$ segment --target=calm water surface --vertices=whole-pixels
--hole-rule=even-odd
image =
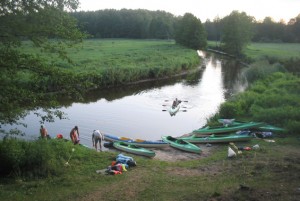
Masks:
[[[69,138],[69,131],[76,125],[79,127],[81,143],[91,147],[91,134],[94,129],[98,129],[105,133],[132,138],[137,138],[153,140],[161,139],[161,136],[166,135],[179,136],[190,132],[205,125],[208,118],[217,112],[219,105],[232,95],[243,90],[244,86],[241,81],[240,70],[240,66],[236,62],[221,58],[213,54],[205,55],[206,65],[197,72],[192,74],[168,80],[158,81],[129,86],[96,91],[91,92],[86,98],[84,102],[62,103],[61,110],[68,114],[68,119],[61,120],[57,120],[53,123],[44,123],[49,133],[53,137],[59,133],[63,134],[65,138]],[[27,128],[18,127],[24,131],[28,137],[34,138],[39,136],[39,119],[34,114],[35,111],[31,111],[22,121],[27,124]],[[185,108],[180,110],[176,115],[171,117],[167,111],[168,107],[176,97],[181,100],[187,101],[182,104]]]

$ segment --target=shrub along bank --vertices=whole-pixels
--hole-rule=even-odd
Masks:
[[[251,121],[260,121],[286,128],[290,134],[299,135],[300,127],[300,77],[287,73],[283,73],[277,72],[257,81],[250,86],[248,90],[233,97],[220,106],[219,113],[212,118],[213,121],[219,118],[236,118]]]

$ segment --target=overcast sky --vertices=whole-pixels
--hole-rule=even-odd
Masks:
[[[177,16],[187,13],[191,13],[197,17],[204,23],[207,19],[213,20],[217,16],[222,18],[230,14],[234,10],[243,11],[247,13],[248,15],[253,16],[258,20],[263,20],[267,16],[271,16],[276,22],[283,18],[287,23],[292,18],[296,17],[300,12],[300,0],[80,0],[80,6],[79,10],[90,11],[109,9],[114,9],[119,10],[123,8],[130,9],[145,9],[154,11],[159,10],[163,10],[171,13]]]

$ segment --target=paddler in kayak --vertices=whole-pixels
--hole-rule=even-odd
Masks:
[[[176,98],[173,102],[172,107],[173,109],[177,107],[181,102],[181,100],[179,100]]]

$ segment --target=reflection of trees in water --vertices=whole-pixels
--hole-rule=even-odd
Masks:
[[[185,81],[186,84],[192,86],[198,85],[201,80],[203,73],[203,69],[201,69],[201,70],[195,73],[194,73],[187,75],[184,77]]]
[[[89,103],[96,102],[101,99],[106,99],[104,100],[110,101],[117,100],[127,96],[129,96],[140,93],[140,92],[155,89],[153,88],[158,88],[169,85],[173,85],[177,82],[182,80],[182,77],[176,77],[176,78],[160,80],[142,82],[134,84],[119,86],[93,90],[86,93],[82,100],[78,102],[85,103]],[[72,105],[73,101],[74,100],[66,99],[62,96],[60,100],[60,105],[66,107]]]
[[[222,60],[222,65],[223,83],[226,90],[225,96],[226,98],[236,93],[245,88],[246,84],[243,77],[241,72],[242,66],[239,61],[231,59],[226,59],[228,60]]]
[[[159,88],[171,85],[171,86],[177,83],[182,81],[184,79],[187,85],[196,85],[200,82],[202,75],[202,71],[200,70],[195,73],[191,73],[167,79],[157,80],[151,81],[141,82],[134,84],[119,86],[101,89],[99,89],[87,92],[83,98],[84,99],[79,102],[83,103],[87,103],[96,102],[102,98],[108,101],[111,101],[123,98],[123,97],[130,96],[135,94],[139,94],[140,92],[147,91],[151,90],[155,88]],[[66,99],[63,97],[61,97],[60,102],[61,106],[65,106],[66,107],[72,105],[73,101],[73,100]]]

